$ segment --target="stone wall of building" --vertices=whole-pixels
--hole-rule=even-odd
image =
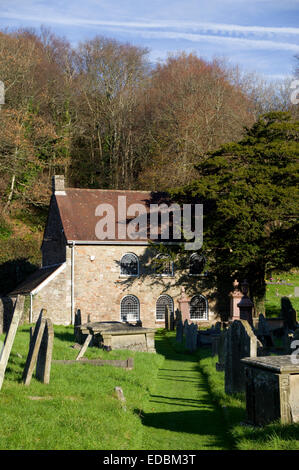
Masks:
[[[47,316],[52,320],[54,324],[58,324],[67,325],[71,323],[71,262],[70,253],[68,249],[68,257],[67,257],[65,269],[62,271],[35,295],[33,295],[32,304],[32,318],[33,322],[36,322],[42,308],[47,310]]]
[[[157,253],[145,246],[107,245],[75,245],[74,248],[66,246],[66,268],[33,297],[33,319],[35,323],[42,308],[46,308],[48,315],[55,324],[71,324],[71,288],[72,270],[71,266],[72,258],[71,251],[74,250],[74,311],[81,310],[82,323],[89,321],[121,321],[120,307],[122,298],[130,294],[136,296],[140,303],[140,319],[144,327],[164,327],[164,321],[156,321],[156,302],[160,295],[167,294],[173,298],[175,315],[179,308],[178,300],[181,295],[181,285],[178,272],[173,276],[154,276],[152,268],[152,256]],[[122,256],[127,253],[135,253],[140,259],[140,275],[136,277],[128,277],[120,275],[120,263]],[[209,292],[197,289],[200,284],[200,279],[194,284],[198,287],[188,293],[189,297],[196,294],[201,294],[207,297],[209,304],[209,323],[215,321],[215,316],[213,310],[213,304],[209,298]],[[203,321],[197,323],[208,324]]]
[[[104,245],[94,245],[84,246],[75,246],[75,288],[75,308],[80,309],[83,322],[88,320],[93,321],[121,321],[120,306],[123,297],[130,294],[136,296],[140,303],[140,319],[144,327],[159,327],[164,326],[164,322],[156,321],[156,302],[161,294],[167,294],[173,298],[175,313],[179,308],[178,299],[181,294],[181,287],[178,274],[172,276],[153,276],[151,259],[156,252],[146,246]],[[140,265],[140,275],[136,277],[125,277],[120,274],[120,262],[123,254],[134,252],[139,257]],[[214,320],[213,305],[209,303],[209,321]],[[191,295],[208,293],[194,291]]]

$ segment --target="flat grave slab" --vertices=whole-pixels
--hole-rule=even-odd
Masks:
[[[135,326],[127,323],[117,322],[90,322],[85,324],[76,326],[75,331],[75,335],[78,342],[82,344],[86,338],[86,335],[93,335],[94,344],[97,344],[101,347],[108,349],[127,349],[145,352],[156,352],[155,348],[154,337],[156,329],[152,328],[146,328],[139,326]]]
[[[299,423],[299,364],[294,355],[285,355],[283,356],[272,356],[249,358],[245,358],[241,361],[245,367],[246,387],[246,405],[248,422],[258,425],[263,425],[279,419],[282,424]]]

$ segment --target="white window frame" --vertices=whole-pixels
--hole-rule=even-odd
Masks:
[[[193,296],[190,301],[190,314],[189,312],[190,322],[191,320],[198,321],[208,321],[209,317],[209,307],[207,298],[201,294],[197,294]],[[198,318],[191,317],[191,306],[192,300],[196,297],[201,297],[205,302],[205,308],[206,314],[205,312],[205,317],[201,318],[197,317]]]
[[[124,323],[127,322],[138,322],[140,319],[140,302],[138,297],[132,294],[127,294],[121,299],[120,306],[120,321]],[[138,312],[138,317],[136,318],[134,317],[133,319],[129,318],[128,317],[125,321],[123,318],[122,313],[122,305],[123,301],[128,297],[132,297],[136,299],[137,300]]]
[[[164,256],[165,258],[168,257],[171,263],[171,274],[161,273],[157,273],[156,271],[156,267],[155,270],[154,275],[157,277],[174,277],[174,263],[170,256],[160,253],[154,259],[154,260]]]
[[[120,277],[126,278],[131,277],[139,277],[140,271],[139,256],[132,252],[128,252],[124,254],[123,254],[120,261]],[[134,256],[137,262],[137,274],[122,274],[122,262],[123,258],[127,255],[129,255]]]
[[[157,306],[158,300],[162,297],[167,297],[171,300],[172,306],[172,312],[174,315],[174,302],[172,297],[167,294],[161,294],[158,298],[156,302],[155,317],[155,321],[158,322],[164,322],[165,320],[165,312],[164,314],[164,318],[161,319],[160,317],[158,320],[157,315]],[[168,303],[167,305],[169,305]]]

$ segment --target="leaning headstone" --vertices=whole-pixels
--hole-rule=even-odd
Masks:
[[[0,300],[0,336],[3,332],[4,328],[4,305],[1,297]]]
[[[53,325],[51,320],[47,318],[45,321],[45,326],[44,330],[37,359],[36,368],[36,378],[43,383],[48,384],[50,383],[50,376],[52,357],[54,338],[54,332]]]
[[[13,315],[7,335],[6,335],[4,344],[0,352],[0,390],[1,390],[4,379],[5,372],[11,351],[14,341],[18,326],[22,317],[24,308],[24,304],[25,296],[18,296],[15,303]]]
[[[177,322],[176,329],[176,341],[180,343],[184,342],[183,341],[183,324],[181,320],[181,319]]]
[[[79,352],[76,359],[77,360],[81,359],[84,355],[90,343],[92,342],[93,336],[92,334],[88,334],[86,338],[84,343]]]
[[[227,348],[225,360],[225,393],[229,394],[241,392],[245,391],[245,377],[244,366],[241,362],[241,359],[251,357],[257,357],[257,338],[254,334],[247,320],[235,320],[227,331]]]
[[[42,310],[35,326],[32,338],[30,342],[29,350],[26,362],[23,373],[23,381],[26,386],[30,384],[33,372],[36,365],[38,355],[46,324],[46,320],[42,317],[46,310]]]

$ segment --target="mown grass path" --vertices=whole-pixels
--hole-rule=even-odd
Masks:
[[[152,450],[201,450],[232,449],[232,444],[228,434],[222,411],[213,404],[209,392],[209,387],[199,367],[198,357],[175,351],[169,338],[158,335],[156,342],[157,352],[165,356],[165,361],[159,370],[157,378],[151,389],[151,396],[143,411],[142,421],[144,426],[143,433],[143,449]]]

